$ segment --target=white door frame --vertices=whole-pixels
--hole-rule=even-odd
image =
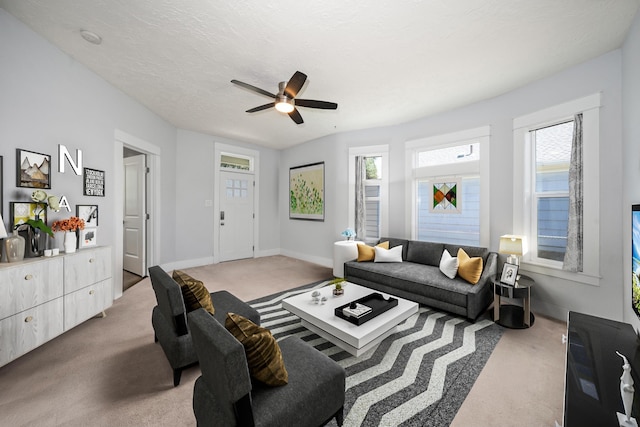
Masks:
[[[147,211],[150,217],[147,223],[146,251],[147,267],[155,265],[160,258],[160,233],[161,215],[160,166],[160,148],[146,141],[116,129],[114,133],[114,180],[116,189],[122,189],[124,185],[123,149],[125,145],[146,155],[147,165],[150,171],[147,175],[146,183],[147,187]],[[124,202],[121,197],[114,197],[114,207],[115,211],[114,220],[114,270],[113,274],[114,282],[114,299],[121,297],[123,293],[122,273],[123,267],[123,217]]]
[[[214,181],[213,185],[214,189],[213,212],[213,236],[214,248],[213,261],[215,265],[221,261],[219,255],[220,249],[219,245],[220,227],[219,215],[220,209],[220,197],[217,189],[220,181],[220,166],[222,153],[231,153],[245,156],[253,158],[253,174],[255,183],[254,194],[254,210],[255,214],[254,229],[254,246],[253,257],[255,258],[259,250],[259,199],[259,151],[216,142],[214,153]]]

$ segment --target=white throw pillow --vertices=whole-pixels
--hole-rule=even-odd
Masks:
[[[388,250],[377,246],[374,247],[375,253],[375,257],[374,262],[402,262],[402,245],[391,248]]]
[[[459,261],[457,257],[452,257],[450,253],[445,249],[442,255],[439,266],[440,270],[449,278],[452,279],[456,276],[459,265]]]

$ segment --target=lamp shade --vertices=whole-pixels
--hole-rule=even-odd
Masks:
[[[519,235],[504,235],[500,237],[499,253],[506,254],[521,256],[524,255],[527,251],[526,237]]]
[[[1,213],[0,216],[0,239],[8,237],[7,236],[7,234],[3,219]]]

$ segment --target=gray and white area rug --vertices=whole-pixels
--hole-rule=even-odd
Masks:
[[[290,335],[296,335],[343,366],[346,371],[345,427],[363,426],[446,426],[450,424],[502,335],[501,327],[493,323],[486,314],[474,323],[460,317],[421,306],[419,312],[399,325],[396,332],[383,341],[378,347],[358,357],[353,356],[303,327],[298,317],[283,309],[281,305],[281,299],[327,285],[324,281],[252,301],[251,305],[260,312],[262,326],[270,329],[276,339],[280,340]],[[331,420],[330,426],[335,426],[335,420]]]

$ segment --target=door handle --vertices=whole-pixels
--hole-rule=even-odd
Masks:
[[[220,220],[223,221],[224,221],[225,217],[225,213],[224,211],[220,211]]]

